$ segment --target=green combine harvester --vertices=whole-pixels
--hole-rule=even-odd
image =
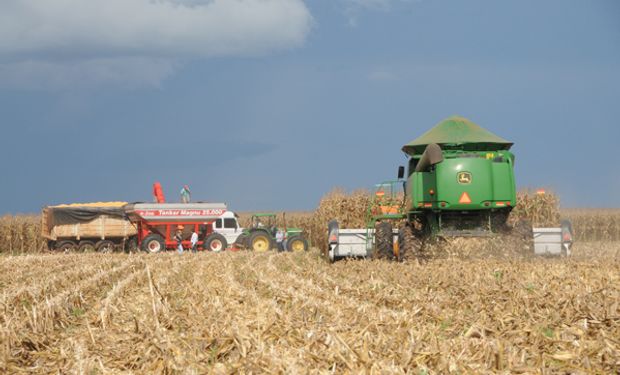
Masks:
[[[399,167],[398,180],[379,183],[367,215],[367,227],[362,229],[340,229],[334,220],[329,225],[329,255],[331,259],[348,256],[370,256],[402,259],[417,252],[423,240],[434,237],[475,236],[490,236],[509,233],[513,229],[506,223],[510,213],[516,204],[516,192],[514,172],[515,156],[509,151],[513,143],[495,135],[463,117],[452,117],[443,121],[418,138],[404,145],[402,150],[408,157],[407,174],[404,167]]]

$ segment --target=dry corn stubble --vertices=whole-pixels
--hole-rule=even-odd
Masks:
[[[433,259],[422,265],[376,261],[342,261],[331,265],[323,261],[317,252],[256,254],[252,252],[148,255],[92,254],[0,258],[0,273],[26,276],[19,266],[30,264],[28,274],[33,293],[12,294],[13,284],[3,286],[0,295],[10,296],[0,303],[3,312],[0,353],[0,372],[118,373],[299,372],[406,373],[428,370],[432,373],[580,373],[612,373],[620,367],[620,246],[607,243],[605,252],[577,243],[574,259]],[[68,259],[60,281],[43,288],[53,276],[43,270],[57,267],[62,258]]]

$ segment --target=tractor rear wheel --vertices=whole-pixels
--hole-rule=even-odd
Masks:
[[[412,260],[418,258],[420,255],[421,245],[422,245],[421,241],[414,233],[413,227],[409,224],[405,224],[399,229],[398,244],[399,244],[398,251],[398,261]]]
[[[218,233],[213,233],[208,236],[205,240],[203,248],[210,251],[215,252],[219,252],[225,250],[228,244],[224,236]]]
[[[393,231],[391,223],[385,221],[377,224],[375,228],[375,241],[374,258],[379,259],[390,259],[390,260],[394,258],[393,235]]]
[[[306,239],[300,236],[293,236],[287,240],[287,248],[286,250],[290,252],[303,252],[308,250],[308,243]]]
[[[161,235],[155,234],[151,234],[146,236],[142,242],[142,250],[149,253],[157,253],[161,251],[165,250],[165,244],[164,239]]]
[[[264,252],[274,248],[274,242],[272,238],[266,233],[262,231],[258,231],[250,235],[248,243],[249,243],[249,248],[256,252]]]

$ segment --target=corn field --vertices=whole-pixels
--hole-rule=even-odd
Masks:
[[[560,209],[558,197],[554,193],[541,194],[525,191],[517,194],[517,205],[511,214],[511,220],[522,218],[529,220],[534,226],[557,226],[562,218],[572,220],[576,241],[620,241],[620,209]],[[315,211],[286,213],[286,226],[303,228],[314,246],[326,243],[326,231],[328,220],[337,219],[342,227],[361,228],[366,225],[367,208],[371,201],[371,194],[364,189],[348,193],[340,189],[336,189],[324,195]],[[45,250],[45,241],[40,236],[40,218],[36,215],[18,215],[0,217],[0,253],[16,254],[27,253],[36,253]],[[241,213],[239,219],[241,225],[245,227],[250,225],[251,213]],[[285,223],[282,214],[277,216],[278,226],[284,227]]]
[[[620,367],[620,252],[618,247],[576,245],[573,259],[536,259],[516,261],[509,259],[466,260],[450,259],[431,261],[423,265],[376,261],[343,261],[330,265],[314,250],[307,253],[265,253],[237,252],[185,254],[86,254],[34,255],[0,258],[0,372],[5,373],[218,373],[414,373],[418,374],[501,373],[616,373]]]

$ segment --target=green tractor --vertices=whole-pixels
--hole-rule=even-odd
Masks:
[[[354,229],[339,229],[336,222],[329,223],[329,250],[331,259],[346,256],[374,256],[394,258],[402,258],[419,252],[423,240],[432,237],[471,236],[487,236],[510,233],[513,229],[506,223],[510,213],[516,203],[516,192],[514,172],[514,155],[509,151],[512,143],[491,133],[463,117],[452,117],[440,123],[420,137],[404,145],[402,150],[408,157],[407,175],[403,166],[398,169],[398,181],[390,181],[377,185],[377,190],[368,212],[368,222],[364,239],[366,247],[362,249],[360,239],[358,246],[338,246],[354,239],[346,239],[347,235],[361,237]],[[521,230],[526,236],[531,233],[531,226]],[[400,227],[397,232],[394,228],[396,223]]]
[[[277,227],[277,215],[273,213],[261,213],[252,215],[251,222],[251,226],[243,230],[242,234],[236,239],[236,245],[243,248],[250,249],[257,252],[264,252],[273,249],[278,249],[278,251],[283,251],[300,252],[307,251],[309,246],[303,230],[299,228],[290,228],[286,226],[286,217],[283,213],[283,218],[285,225],[284,229]]]

